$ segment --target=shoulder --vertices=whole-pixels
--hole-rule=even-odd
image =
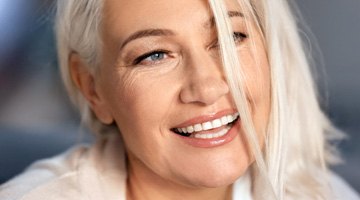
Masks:
[[[125,199],[126,183],[126,170],[124,149],[122,145],[120,135],[116,134],[100,138],[97,138],[96,142],[90,146],[77,146],[62,154],[56,157],[39,161],[30,166],[26,171],[0,187],[0,200],[57,200],[108,199]]]
[[[26,195],[38,190],[45,188],[49,189],[59,187],[60,182],[65,182],[76,174],[77,165],[88,151],[88,146],[77,146],[65,152],[52,158],[41,160],[34,163],[21,174],[17,176],[3,185],[0,186],[0,199],[5,200],[10,200],[23,199]],[[39,198],[42,199],[52,199],[48,197]],[[56,189],[59,191],[59,188]]]
[[[360,197],[358,193],[345,181],[339,176],[336,174],[331,172],[330,177],[331,188],[334,193],[336,197],[335,199],[339,199],[354,200],[360,200]]]

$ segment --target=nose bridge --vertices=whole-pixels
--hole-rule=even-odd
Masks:
[[[225,79],[223,71],[220,65],[222,60],[213,56],[209,50],[202,48],[196,47],[186,55],[186,62],[184,68],[186,72],[186,80],[180,94],[180,98],[182,102],[186,103],[190,103],[195,102],[208,105],[215,103],[219,98],[225,95],[229,92],[229,89]]]
[[[220,58],[215,58],[215,55],[211,55],[211,54],[212,53],[205,49],[201,49],[197,48],[197,49],[193,51],[189,57],[188,67],[194,72],[192,73],[198,73],[199,76],[205,77],[209,79],[210,78],[220,78],[222,79],[224,75],[221,67],[220,64],[221,61]]]

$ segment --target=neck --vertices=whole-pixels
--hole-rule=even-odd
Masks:
[[[148,169],[147,170],[142,167],[135,167],[129,163],[128,168],[127,190],[126,199],[129,200],[146,200],[151,199],[162,200],[166,200],[170,199],[175,200],[184,200],[182,199],[191,200],[232,200],[232,185],[216,188],[191,187],[180,184],[173,181],[163,179],[158,175]]]

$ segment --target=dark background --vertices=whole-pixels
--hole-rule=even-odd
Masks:
[[[51,156],[59,153],[73,144],[83,140],[84,135],[79,128],[79,120],[77,114],[70,105],[60,81],[57,66],[53,32],[51,0],[0,0],[0,183],[4,182],[23,170],[27,165],[37,159]],[[345,178],[354,188],[360,192],[360,175],[358,171],[360,166],[360,58],[360,0],[330,0],[324,1],[303,0],[297,1],[306,23],[313,33],[302,34],[304,38],[308,38],[314,59],[320,70],[317,80],[321,87],[321,93],[324,97],[321,103],[323,107],[337,126],[347,132],[349,139],[339,144],[344,156],[345,164],[337,166],[333,169]],[[321,54],[317,50],[317,44],[321,50]],[[303,25],[301,29],[307,29]]]

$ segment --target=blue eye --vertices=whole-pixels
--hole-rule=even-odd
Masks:
[[[154,52],[147,53],[135,59],[134,64],[139,64],[143,62],[151,63],[155,63],[160,61],[166,58],[166,56],[167,52],[161,51],[152,51]]]
[[[159,60],[163,59],[165,57],[164,53],[155,53],[149,56],[145,59],[144,60],[156,61]]]

